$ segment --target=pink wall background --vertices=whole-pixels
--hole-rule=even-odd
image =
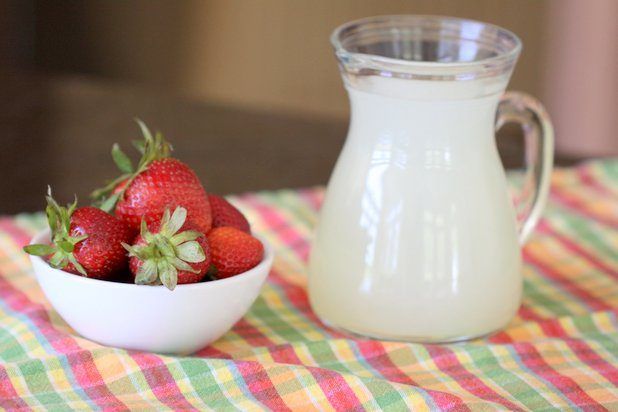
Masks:
[[[556,131],[556,149],[560,154],[576,156],[601,156],[618,155],[618,0],[552,0],[550,4],[547,55],[544,88],[544,99],[553,120]]]

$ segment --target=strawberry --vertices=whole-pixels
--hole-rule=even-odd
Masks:
[[[123,244],[124,248],[129,252],[130,259],[129,266],[135,283],[153,285],[162,284],[172,291],[179,284],[195,283],[201,281],[205,276],[211,264],[210,249],[205,236],[195,224],[187,220],[187,209],[178,206],[170,217],[169,209],[166,209],[160,221],[147,226],[146,221],[142,220],[140,235],[134,240],[133,245]]]
[[[245,217],[240,211],[224,198],[220,196],[212,194],[208,194],[212,213],[212,227],[214,228],[227,226],[230,227],[235,227],[247,233],[251,233],[249,223]]]
[[[114,210],[116,216],[138,231],[143,218],[148,225],[160,221],[163,211],[181,206],[187,210],[188,219],[198,226],[201,233],[206,233],[211,229],[212,223],[211,207],[207,194],[194,171],[181,161],[169,157],[171,147],[159,132],[154,137],[142,122],[138,121],[144,136],[144,141],[135,143],[142,154],[141,160],[135,170],[130,159],[122,152],[116,143],[112,149],[112,157],[123,174],[102,189],[95,191],[92,195],[103,210],[110,211]]]
[[[51,196],[51,189],[47,197],[47,206],[46,210],[49,226],[51,230],[51,245],[29,245],[23,248],[27,253],[40,256],[48,256],[50,265],[72,273],[79,274],[91,278],[110,280],[127,270],[128,259],[121,242],[130,242],[134,236],[129,226],[115,217],[97,208],[91,207],[76,208],[77,202],[62,208]]]
[[[124,197],[118,201],[115,212],[116,216],[133,227],[138,227],[142,218],[148,223],[153,223],[161,219],[162,214],[165,209],[181,206],[187,209],[188,218],[196,224],[203,233],[210,230],[212,222],[210,204],[206,193],[195,173],[186,165],[177,159],[169,158],[152,161],[146,170],[137,175],[124,192]]]
[[[211,250],[212,258],[212,263],[215,267],[217,271],[216,278],[227,278],[244,272],[254,267],[262,261],[264,253],[264,248],[261,242],[252,236],[234,227],[222,227],[211,230],[207,236]]]

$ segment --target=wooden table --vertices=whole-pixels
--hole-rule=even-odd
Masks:
[[[75,77],[28,76],[9,74],[3,76],[0,97],[3,107],[0,113],[2,152],[0,159],[0,215],[43,209],[46,185],[51,185],[58,200],[67,203],[75,192],[84,205],[91,190],[117,174],[109,153],[112,143],[117,142],[131,152],[130,141],[140,136],[133,118],[138,116],[153,128],[160,129],[176,147],[175,154],[194,168],[210,192],[226,193],[318,185],[326,183],[345,138],[348,120],[273,113],[230,107],[169,95],[162,92],[106,81]],[[522,158],[520,139],[498,139],[505,164],[510,167],[519,165]]]

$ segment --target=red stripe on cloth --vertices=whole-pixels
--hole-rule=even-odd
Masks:
[[[426,391],[432,398],[437,406],[443,410],[462,411],[468,411],[469,409],[459,397],[451,394],[435,390],[428,390],[423,388],[415,382],[395,365],[385,353],[385,349],[380,342],[368,341],[356,342],[359,348],[363,353],[365,360],[369,363],[388,380],[395,382],[414,386]],[[271,356],[275,362],[296,365],[303,365],[303,361],[299,358],[291,344],[283,344],[269,349]],[[377,350],[377,355],[372,355],[373,350]],[[309,367],[309,369],[320,369],[316,367]],[[371,348],[372,344],[376,347]]]
[[[311,372],[314,378],[321,388],[330,404],[337,410],[358,410],[362,409],[360,401],[343,378],[336,372],[322,369],[318,367],[307,367],[298,356],[291,344],[282,344],[268,349],[274,362],[295,365],[303,365]],[[269,378],[258,370],[256,368],[261,365],[255,362],[238,361],[237,365],[251,391],[258,400],[273,410],[282,410],[286,405],[280,407],[277,405],[272,405],[273,400],[269,397],[270,387],[272,383]],[[279,402],[279,396],[276,390],[271,398],[275,398],[274,402]]]
[[[269,279],[273,282],[272,283],[280,287],[282,292],[283,292],[290,303],[297,309],[305,315],[310,317],[314,321],[319,322],[318,318],[314,314],[311,309],[307,293],[305,289],[286,281],[280,274],[278,270],[272,268]]]
[[[169,370],[161,358],[153,354],[137,352],[129,352],[129,354],[139,366],[147,382],[157,399],[169,407],[174,410],[195,410],[195,407],[190,404],[181,392]]]
[[[543,322],[547,319],[545,318],[535,312],[534,312],[532,308],[522,303],[518,311],[518,316],[526,321],[535,322]],[[487,338],[489,342],[499,344],[504,344],[513,342],[512,338],[507,332],[503,331],[499,331],[492,335]]]
[[[427,345],[426,349],[439,369],[451,376],[457,383],[470,393],[479,398],[492,402],[497,403],[512,411],[523,411],[520,407],[505,398],[486,385],[483,381],[466,369],[459,361],[454,353],[446,347],[434,345]]]
[[[0,407],[8,411],[23,411],[32,410],[23,399],[20,398],[11,382],[4,366],[0,365]]]
[[[546,318],[544,318],[535,312],[534,313],[533,309],[528,306],[524,304],[522,304],[519,309],[518,311],[518,315],[523,319],[527,321],[532,321],[539,322],[537,321],[542,321]]]
[[[525,247],[522,252],[525,260],[537,268],[543,276],[550,279],[572,295],[578,298],[593,310],[599,310],[601,311],[611,309],[611,306],[592,295],[587,291],[581,288],[563,276],[554,268],[537,258]]]
[[[553,319],[539,324],[546,336],[559,338],[564,341],[572,350],[575,355],[583,362],[603,376],[614,385],[618,388],[618,368],[606,361],[597,353],[583,340],[571,337],[568,334],[557,319]]]
[[[27,317],[36,328],[45,338],[56,352],[60,354],[64,354],[82,350],[73,337],[59,331],[52,326],[48,313],[43,305],[34,303],[27,298],[25,294],[15,288],[0,275],[0,297],[10,309]]]
[[[0,231],[3,231],[9,235],[15,242],[19,247],[21,247],[29,243],[31,239],[31,235],[21,228],[15,224],[12,218],[4,217],[6,218],[0,218]]]
[[[356,344],[363,356],[364,360],[387,379],[394,382],[414,386],[426,391],[440,410],[454,410],[463,411],[468,409],[462,399],[452,394],[436,390],[424,388],[416,382],[393,362],[382,343],[378,341],[357,341]]]
[[[606,411],[608,410],[593,399],[572,379],[559,373],[549,365],[536,349],[533,344],[526,342],[520,342],[512,345],[518,354],[522,362],[537,375],[550,383],[577,406],[587,411]]]
[[[244,340],[253,347],[264,346],[271,346],[276,344],[272,340],[262,333],[255,327],[249,323],[246,319],[242,318],[241,320],[237,322],[232,331],[240,336]]]
[[[574,197],[569,193],[564,192],[559,189],[554,187],[550,194],[550,198],[561,205],[573,210],[586,217],[597,222],[615,229],[618,229],[618,219],[616,219],[594,213],[588,210],[585,203],[581,200]]]
[[[559,339],[567,344],[579,359],[604,377],[615,386],[618,386],[618,368],[606,361],[583,340],[570,336],[564,329],[558,319],[548,319],[537,323],[545,336]],[[488,339],[492,343],[513,343],[513,340],[507,334],[502,335],[496,335]]]
[[[311,246],[309,241],[295,230],[293,227],[287,226],[280,226],[273,229],[274,233],[285,243],[285,247],[294,252],[301,262],[306,263],[308,262]]]
[[[252,347],[264,346],[268,347],[277,345],[272,340],[265,335],[243,318],[238,322],[236,323],[232,331],[237,334],[247,343]],[[194,354],[194,356],[203,357],[211,357],[225,359],[230,359],[234,358],[230,354],[210,346],[200,350]]]
[[[277,210],[266,203],[262,201],[258,195],[249,194],[251,195],[246,195],[243,199],[244,202],[248,204],[259,213],[263,220],[268,224],[269,228],[273,228],[289,226],[290,224]]]
[[[394,382],[415,386],[426,391],[433,398],[436,405],[440,405],[442,410],[461,411],[461,412],[470,410],[459,397],[450,394],[434,390],[425,390],[402,371],[398,369],[398,373],[388,373],[378,365],[371,363],[371,357],[365,356],[367,361],[386,378]],[[336,371],[326,371],[318,367],[307,367],[295,352],[294,347],[290,344],[283,344],[269,349],[271,356],[275,362],[296,365],[302,365],[308,368],[325,393],[332,393],[332,384],[327,384],[319,382],[326,372],[333,374],[329,379],[341,379],[340,384],[346,386],[345,380],[341,377],[335,378]],[[337,398],[337,400],[328,398],[334,408],[340,410],[347,410],[349,401],[343,394],[344,400]],[[375,344],[380,346],[380,342],[367,342],[365,345]],[[391,368],[397,368],[388,357],[387,362],[391,361]],[[359,348],[364,343],[360,342]],[[384,353],[384,347],[380,348]],[[352,401],[351,405],[355,405]]]
[[[94,401],[97,405],[106,410],[123,411],[127,410],[126,406],[111,393],[97,367],[91,352],[83,350],[77,352],[73,352],[66,354],[67,359],[73,371],[75,378],[88,397]]]
[[[596,268],[616,279],[618,279],[618,270],[608,265],[589,252],[584,248],[566,236],[558,232],[548,223],[542,219],[538,226],[539,230],[549,235],[554,239],[559,241],[566,249],[582,258]]]
[[[309,189],[303,189],[298,192],[299,196],[310,206],[312,210],[317,211],[320,209],[323,202],[324,194],[324,190],[317,188],[313,188]]]
[[[586,165],[587,166],[577,168],[575,169],[580,180],[584,185],[593,189],[598,193],[604,196],[616,197],[618,194],[603,184],[606,182],[600,182],[598,178],[592,174],[590,166]]]
[[[360,411],[365,410],[361,402],[342,376],[338,373],[331,370],[314,367],[307,367],[320,387],[322,391],[333,408],[338,411]]]
[[[513,341],[512,337],[506,332],[504,331],[500,331],[492,335],[487,338],[490,343],[497,344],[508,344],[513,342]]]
[[[545,336],[550,337],[561,338],[565,338],[569,336],[560,323],[558,319],[552,319],[539,323],[539,325]]]
[[[269,352],[271,356],[275,362],[280,363],[299,365],[303,365],[303,363],[296,353],[292,345],[290,344],[284,344],[269,348]]]
[[[612,364],[606,361],[585,342],[581,340],[571,339],[566,339],[566,343],[573,351],[580,360],[581,360],[604,377],[616,387],[618,387],[618,369]]]
[[[291,410],[285,403],[279,394],[263,365],[261,363],[252,361],[237,361],[235,364],[252,394],[256,399],[271,410],[280,411],[287,411]]]
[[[557,319],[544,319],[536,322],[547,337],[563,337],[568,336],[562,327]],[[507,343],[513,343],[514,341],[506,332],[502,331],[488,338],[489,342],[494,343],[498,343],[502,344]]]
[[[256,195],[248,195],[244,197],[244,201],[250,205],[261,217],[268,225],[268,228],[276,234],[286,247],[293,249],[298,257],[304,262],[308,260],[309,246],[308,240],[304,237],[292,227],[290,222],[274,208],[265,203]]]
[[[271,356],[275,362],[303,366],[311,373],[325,395],[330,404],[336,410],[348,411],[355,410],[364,410],[359,400],[344,379],[337,372],[323,369],[313,366],[308,366],[299,358],[291,344],[283,344],[269,349]]]
[[[197,351],[193,356],[200,357],[211,358],[226,359],[230,359],[234,358],[228,353],[213,347],[209,346]]]
[[[74,338],[55,329],[52,325],[46,310],[41,304],[35,303],[28,299],[26,295],[6,281],[0,274],[0,297],[13,311],[18,312],[29,318],[32,323],[51,345],[55,351],[66,356],[69,364],[77,382],[87,395],[100,407],[112,410],[126,410],[127,408],[102,382],[102,378],[91,355],[79,346]],[[83,353],[88,353],[87,357],[79,358]]]

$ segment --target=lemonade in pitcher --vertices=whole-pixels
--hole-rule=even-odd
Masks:
[[[366,336],[389,339],[431,342],[453,341],[480,336],[505,326],[520,306],[522,286],[520,243],[535,225],[547,193],[547,179],[551,164],[552,129],[541,107],[529,97],[518,94],[502,97],[521,47],[517,38],[511,33],[490,25],[465,20],[423,16],[392,16],[367,19],[342,26],[332,35],[351,105],[351,120],[347,139],[328,186],[312,250],[309,269],[309,297],[317,316],[329,325]],[[538,187],[531,199],[527,219],[518,224],[495,143],[496,111],[499,122],[514,121],[522,123],[530,141],[536,142],[543,155],[531,145],[529,180]]]

